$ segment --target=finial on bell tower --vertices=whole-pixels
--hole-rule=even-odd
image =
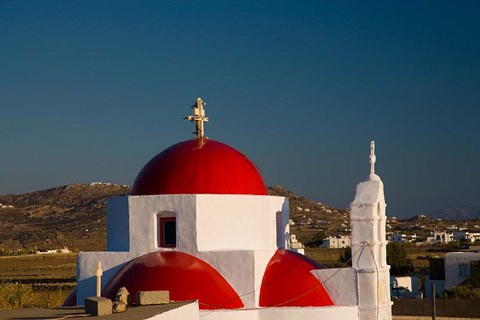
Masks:
[[[370,151],[369,162],[371,166],[370,170],[370,174],[372,175],[375,174],[375,164],[376,160],[375,149],[375,141],[371,141],[370,144]]]
[[[187,116],[183,118],[190,121],[196,123],[196,130],[195,134],[200,138],[204,138],[205,137],[204,130],[204,122],[208,122],[208,117],[205,116],[205,111],[203,107],[207,104],[200,98],[197,98],[196,104],[193,105],[192,108],[194,111],[194,115],[192,116]]]

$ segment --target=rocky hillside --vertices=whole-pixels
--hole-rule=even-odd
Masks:
[[[66,246],[72,249],[85,251],[104,250],[106,246],[106,201],[109,197],[125,195],[130,192],[130,187],[104,183],[93,183],[89,184],[76,184],[18,195],[0,195],[0,249],[8,250],[22,248],[27,251],[35,249],[58,249]],[[269,194],[273,195],[290,197],[290,215],[295,224],[291,229],[303,243],[313,238],[321,230],[328,234],[347,232],[349,228],[347,211],[328,207],[326,205],[308,200],[280,186],[268,187]]]
[[[75,184],[64,186],[18,195],[0,195],[0,203],[13,205],[17,207],[24,207],[40,205],[45,206],[74,207],[87,207],[104,202],[108,197],[127,194],[131,191],[129,186],[122,186],[108,183],[95,182],[88,184]]]
[[[75,184],[25,194],[0,196],[0,248],[9,249],[23,248],[27,250],[38,249],[57,249],[67,245],[70,249],[85,250],[100,250],[105,248],[106,242],[106,200],[110,197],[128,194],[131,187],[100,183],[92,183],[87,185]]]
[[[281,186],[267,187],[270,195],[284,196],[289,198],[289,205],[290,217],[295,224],[290,227],[291,233],[292,231],[303,244],[316,240],[319,233],[323,236],[346,234],[350,233],[350,226],[349,209],[345,209],[333,208],[325,204],[309,200],[290,191]]]

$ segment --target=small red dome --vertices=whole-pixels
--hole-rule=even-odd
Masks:
[[[262,178],[255,165],[243,154],[225,144],[205,138],[197,138],[175,144],[157,155],[148,162],[139,173],[133,185],[131,195],[180,194],[237,194],[268,195]]]
[[[332,306],[334,303],[323,286],[311,273],[312,270],[325,268],[321,265],[305,256],[295,252],[283,249],[277,249],[266,268],[261,286],[259,305],[263,307],[322,306]]]

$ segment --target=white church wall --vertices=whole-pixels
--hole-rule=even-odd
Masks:
[[[197,195],[197,203],[196,207],[197,217],[197,243],[198,251],[231,250],[272,250],[276,248],[276,212],[281,210],[281,206],[278,210],[273,210],[270,205],[270,196],[232,195]]]
[[[130,251],[130,236],[129,213],[128,199],[127,195],[122,197],[117,197],[109,198],[107,202],[107,251]]]
[[[84,299],[96,295],[96,271],[98,262],[101,262],[103,273],[101,281],[102,287],[103,288],[123,265],[135,257],[129,252],[79,252],[77,259],[77,305],[84,305]]]
[[[246,308],[252,308],[259,307],[259,298],[261,285],[266,267],[276,250],[255,251],[250,250],[246,251],[221,251],[199,252],[197,256],[209,264],[219,272],[228,282],[241,298]]]
[[[334,302],[336,306],[354,306],[358,305],[358,282],[356,272],[356,270],[352,268],[333,268],[331,269],[324,269],[312,270],[311,272],[322,284]]]
[[[224,309],[222,310],[200,310],[200,319],[205,320],[260,320],[259,315],[260,309],[240,309],[234,310]]]
[[[276,240],[276,244],[278,248],[284,248],[289,249],[290,230],[289,215],[289,199],[282,197],[276,197],[270,196],[269,198],[271,210],[276,211],[276,233],[277,237]]]
[[[288,235],[288,202],[284,197],[239,195],[154,195],[150,196],[128,196],[129,217],[125,212],[125,199],[120,197],[112,200],[111,206],[112,210],[108,212],[109,220],[113,222],[109,226],[108,233],[112,233],[111,240],[120,239],[120,245],[114,248],[116,252],[127,247],[125,244],[127,235],[122,234],[127,230],[125,224],[128,220],[128,229],[131,230],[129,240],[130,251],[146,253],[159,250],[170,250],[174,248],[158,248],[158,217],[163,215],[176,217],[177,232],[177,243],[174,249],[194,254],[199,251],[228,250],[270,250],[276,248],[276,242],[286,243],[284,235]],[[280,242],[275,236],[277,232],[277,213],[279,211],[281,227],[283,233]]]
[[[375,319],[376,310],[379,308],[379,300],[377,297],[378,293],[377,288],[377,275],[374,271],[370,272],[362,270],[361,269],[358,276],[359,302],[359,306],[362,312],[361,320],[366,320]]]
[[[275,253],[275,251],[255,251],[255,266],[254,271],[255,277],[254,288],[256,289],[255,294],[255,306],[259,307],[260,290],[263,279],[268,263]]]
[[[197,256],[209,264],[223,276],[241,298],[245,307],[256,307],[255,296],[255,274],[252,272],[246,272],[255,268],[255,255],[253,251],[216,251],[212,252],[199,252]]]
[[[259,320],[269,320],[273,319],[278,320],[314,320],[339,319],[358,320],[358,308],[353,306],[344,306],[342,307],[305,307],[297,308],[299,307],[270,308],[261,310],[259,314],[260,315]]]
[[[155,316],[149,318],[144,320],[196,320],[200,319],[199,314],[199,306],[198,299],[188,304],[168,311]]]
[[[192,254],[197,251],[196,242],[196,224],[195,211],[196,195],[154,195],[152,196],[129,196],[130,224],[131,235],[130,238],[130,250],[140,255],[155,251],[166,250],[176,250],[186,252]],[[172,216],[176,217],[176,246],[173,248],[161,248],[158,244],[158,220],[159,215]]]
[[[340,307],[293,307],[271,308],[248,309],[234,310],[200,310],[200,318],[206,320],[281,320],[332,320],[339,319],[358,320],[358,308],[355,306],[344,306]]]

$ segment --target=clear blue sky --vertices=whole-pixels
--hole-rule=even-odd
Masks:
[[[73,183],[104,181],[131,185],[137,173],[150,158],[172,144],[192,137],[193,125],[183,120],[197,97],[203,97],[210,120],[205,129],[208,137],[226,143],[246,154],[259,165],[267,185],[280,184],[308,198],[339,207],[348,207],[354,196],[356,184],[369,174],[369,141],[375,139],[377,146],[377,172],[384,180],[389,216],[406,217],[440,208],[465,204],[480,206],[480,21],[480,1],[133,1],[46,0],[42,1],[0,0],[0,194],[20,193]]]

